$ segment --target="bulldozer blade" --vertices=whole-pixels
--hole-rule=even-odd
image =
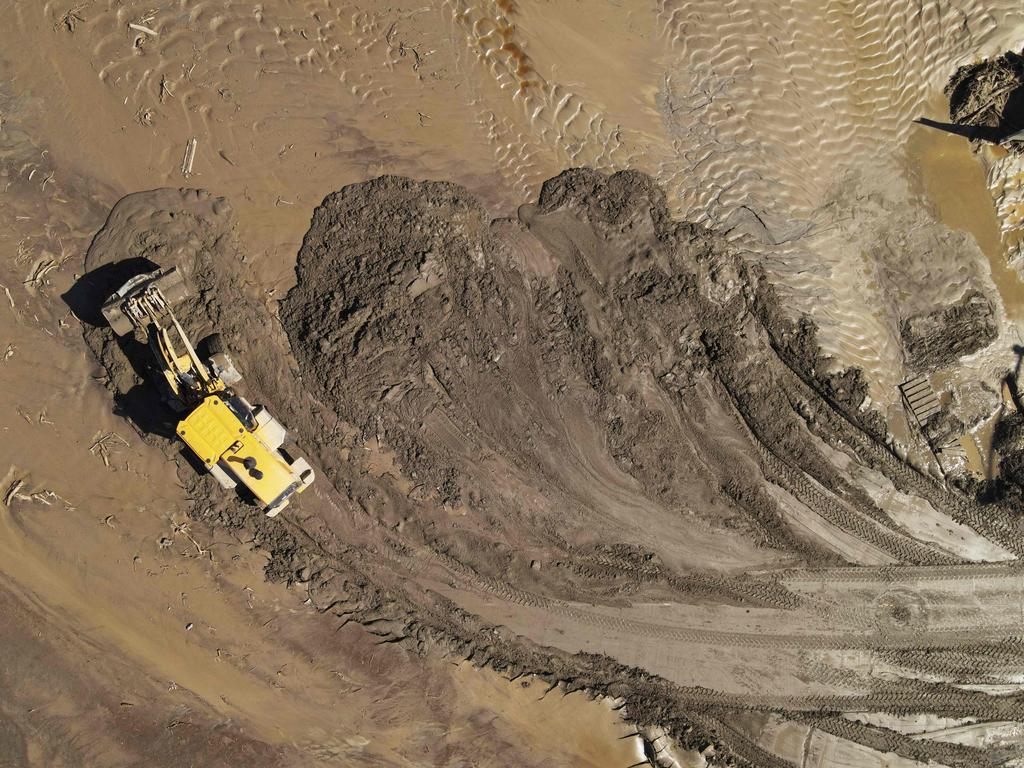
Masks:
[[[122,310],[119,302],[105,304],[102,308],[102,313],[112,329],[119,336],[123,336],[132,332],[134,326],[131,320],[126,316]]]
[[[164,269],[138,275],[128,281],[102,305],[101,311],[104,317],[118,336],[122,336],[132,332],[134,323],[124,310],[126,303],[151,287],[157,288],[163,296],[168,305],[172,306],[182,300],[187,294],[187,288],[182,276],[174,266]]]
[[[168,305],[172,306],[178,303],[187,296],[187,288],[183,277],[176,267],[171,267],[166,270],[162,270],[153,282],[163,295]]]

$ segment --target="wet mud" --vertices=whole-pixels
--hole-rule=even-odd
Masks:
[[[665,728],[676,749],[715,764],[784,765],[747,727],[744,712],[770,711],[783,722],[875,749],[950,765],[996,764],[977,748],[911,740],[897,731],[849,721],[843,713],[870,711],[1017,718],[1017,700],[998,701],[939,682],[961,657],[932,663],[931,648],[963,649],[963,638],[932,615],[960,616],[955,592],[871,586],[821,601],[799,586],[800,574],[820,572],[823,586],[848,565],[894,567],[951,577],[987,549],[1021,553],[1016,516],[1002,503],[986,505],[905,463],[872,405],[860,370],[836,370],[820,352],[813,322],[793,320],[762,271],[709,231],[672,218],[661,189],[647,175],[575,169],[545,182],[537,202],[496,220],[458,185],[388,176],[342,188],[317,207],[298,257],[295,286],[280,301],[246,284],[246,256],[234,236],[228,202],[197,190],[158,190],[121,199],[90,247],[78,300],[102,295],[125,266],[178,264],[193,290],[178,312],[196,338],[218,328],[246,378],[239,387],[251,401],[267,403],[315,463],[321,479],[294,509],[271,521],[198,474],[136,398],[151,387],[144,354],[97,324],[84,334],[124,415],[177,465],[199,521],[246,534],[269,555],[266,575],[305,593],[325,622],[360,624],[380,640],[426,656],[440,651],[512,677],[537,676],[553,687],[614,698],[634,723]],[[752,649],[739,667],[668,671],[655,657],[609,644],[620,630],[637,638],[662,636],[691,649],[695,661],[720,643]],[[965,549],[896,513],[896,497],[927,507],[977,540]],[[690,627],[641,617],[657,603],[721,619]],[[863,655],[905,670],[891,682],[864,676]],[[971,636],[999,641],[1010,630],[983,622]],[[744,693],[744,677],[765,664],[757,694]]]
[[[1012,389],[1004,379],[1019,363],[1024,167],[1016,150],[927,127],[926,116],[956,128],[940,92],[955,70],[1020,50],[1021,3],[777,2],[540,3],[466,0],[403,7],[371,1],[159,2],[9,3],[0,66],[0,380],[0,624],[0,764],[444,765],[628,765],[639,762],[636,731],[656,764],[740,763],[801,768],[1013,764],[1022,746],[1019,628],[1024,616]],[[319,481],[285,517],[270,522],[199,474],[172,438],[145,349],[110,338],[91,304],[125,259],[183,265],[194,293],[180,310],[192,336],[224,330],[244,372],[243,392],[279,415],[317,466]],[[903,405],[898,384],[924,370],[942,409],[920,429]],[[583,177],[543,184],[572,166],[648,172],[665,189],[669,218],[640,179]],[[975,352],[989,315],[945,316],[975,292],[989,301],[1000,336]],[[458,188],[393,179],[346,187],[384,174],[455,181]],[[903,340],[906,322],[922,327],[926,355]],[[996,124],[1011,99],[986,89]],[[308,229],[301,286],[294,261]],[[361,209],[396,221],[389,231]]]

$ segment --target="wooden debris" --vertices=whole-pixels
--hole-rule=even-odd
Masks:
[[[51,490],[45,489],[29,492],[23,491],[26,487],[26,480],[22,478],[14,481],[8,488],[3,497],[3,505],[9,508],[13,502],[18,500],[36,502],[51,507],[55,501],[60,501],[70,511],[74,511],[75,507],[63,497]]]
[[[130,445],[126,440],[116,433],[112,432],[108,432],[97,438],[90,447],[90,453],[100,456],[106,467],[110,467],[110,454],[112,445],[122,445],[126,447]]]
[[[158,36],[158,32],[149,27],[133,22],[128,24],[128,27],[133,30],[147,35],[154,36]]]
[[[182,534],[196,547],[198,556],[210,555],[212,561],[212,555],[209,549],[202,547],[191,534],[190,528],[188,523],[180,523],[174,527],[175,534]]]
[[[23,281],[23,285],[30,287],[34,287],[43,283],[49,273],[57,269],[61,266],[61,262],[56,259],[44,257],[37,261],[31,272]]]
[[[65,12],[63,16],[54,23],[53,28],[56,29],[62,26],[70,33],[74,33],[78,23],[84,23],[85,20],[81,13],[86,4],[82,4],[70,9]]]
[[[192,174],[193,166],[198,141],[196,137],[192,137],[187,142],[183,159],[181,171],[183,176],[187,177]]]
[[[3,500],[3,505],[9,508],[13,500],[27,498],[27,496],[20,493],[20,489],[25,485],[24,479],[17,479],[10,485],[4,495]]]
[[[175,97],[169,81],[166,75],[162,75],[160,83],[160,90],[159,99],[162,104],[164,101],[165,95],[173,98]]]

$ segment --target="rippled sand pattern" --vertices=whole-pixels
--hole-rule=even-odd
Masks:
[[[949,235],[939,227],[905,253],[888,238],[872,237],[870,229],[886,230],[895,210],[910,201],[925,216],[904,179],[904,148],[914,123],[957,65],[1009,46],[1024,16],[1013,3],[693,2],[663,2],[653,19],[632,18],[639,24],[654,22],[655,32],[645,42],[648,57],[662,67],[656,74],[623,67],[607,74],[618,88],[624,79],[654,88],[662,120],[657,133],[636,129],[635,122],[602,109],[613,86],[559,82],[548,46],[531,56],[529,5],[454,2],[455,19],[498,87],[479,114],[493,144],[501,171],[521,191],[547,176],[549,164],[587,164],[606,169],[635,166],[653,173],[675,193],[677,212],[715,227],[732,229],[769,268],[799,309],[812,313],[823,327],[823,344],[844,363],[861,365],[871,374],[877,398],[890,403],[903,372],[897,325],[906,315],[957,299],[968,283],[992,289],[985,269],[940,246]],[[858,232],[843,224],[856,215]],[[493,105],[499,97],[507,100],[505,111]],[[916,228],[937,223],[913,221]],[[629,58],[614,50],[615,60]]]
[[[897,329],[901,316],[924,309],[898,296],[886,275],[896,269],[912,276],[898,285],[910,298],[928,287],[931,301],[953,301],[968,281],[987,281],[984,271],[931,256],[924,267],[873,236],[911,196],[905,181],[903,149],[914,122],[957,65],[1008,47],[1024,17],[1014,2],[792,2],[766,3],[668,0],[653,8],[622,8],[587,2],[572,5],[448,0],[436,6],[400,9],[325,0],[287,4],[179,2],[173,12],[152,13],[146,3],[97,3],[88,14],[91,65],[139,122],[180,114],[193,132],[223,137],[221,158],[267,160],[253,136],[280,135],[278,153],[292,149],[282,126],[299,126],[320,145],[364,154],[367,173],[407,170],[414,157],[422,172],[439,172],[445,162],[421,148],[441,136],[458,146],[465,175],[498,175],[506,202],[522,202],[546,179],[567,166],[588,165],[605,171],[633,167],[655,174],[673,193],[676,213],[732,232],[773,274],[798,310],[811,312],[822,326],[822,343],[845,364],[860,364],[872,375],[876,398],[890,403],[903,372]],[[1018,174],[996,168],[1004,222],[1020,217]],[[400,130],[411,116],[424,131],[420,146]],[[269,170],[282,187],[299,171],[293,164]],[[157,36],[134,31],[129,45],[124,30],[132,22],[154,25]],[[172,165],[181,146],[166,148],[160,163]],[[315,162],[300,172],[316,175]]]
[[[666,33],[681,56],[667,95],[681,124],[697,128],[680,132],[680,156],[697,159],[697,165],[668,174],[675,187],[687,189],[689,212],[717,225],[735,225],[760,236],[768,264],[802,309],[809,311],[823,324],[823,343],[844,361],[864,365],[877,383],[892,385],[900,374],[895,298],[875,273],[884,268],[842,224],[842,202],[869,194],[897,199],[906,195],[898,178],[902,147],[931,94],[939,90],[957,65],[1005,46],[1022,19],[1019,7],[1009,3],[895,3],[797,2],[768,4],[668,2],[662,12]],[[963,290],[963,282],[950,280],[951,301]],[[876,226],[885,227],[885,207],[877,211]],[[869,212],[858,204],[859,219]]]

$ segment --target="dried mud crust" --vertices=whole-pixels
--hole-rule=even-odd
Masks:
[[[978,506],[901,463],[878,438],[880,421],[863,403],[866,390],[858,371],[827,373],[809,322],[792,323],[762,275],[701,228],[670,220],[662,192],[643,174],[575,170],[547,182],[538,201],[515,218],[493,221],[466,191],[454,185],[387,177],[345,188],[318,207],[299,255],[296,286],[276,308],[252,287],[226,202],[196,190],[160,190],[127,197],[116,206],[88,253],[80,306],[109,293],[126,258],[182,267],[192,291],[178,314],[195,339],[219,329],[246,377],[242,388],[253,402],[266,402],[314,460],[321,478],[294,508],[272,521],[226,494],[183,460],[147,378],[148,351],[98,325],[84,332],[121,410],[151,442],[176,457],[197,518],[248,532],[269,553],[268,576],[305,588],[314,607],[335,621],[357,621],[382,638],[421,652],[434,646],[510,674],[536,674],[567,687],[623,697],[631,720],[668,726],[683,745],[701,749],[715,742],[718,763],[762,764],[762,751],[728,724],[729,716],[746,707],[831,713],[870,708],[932,711],[934,696],[881,691],[876,698],[748,701],[707,688],[686,689],[606,657],[546,650],[468,613],[418,579],[420,574],[443,573],[450,586],[486,592],[513,603],[543,607],[567,600],[605,605],[664,599],[801,610],[805,602],[774,579],[734,575],[750,563],[831,564],[845,556],[792,526],[772,489],[783,489],[818,515],[902,563],[949,565],[957,558],[909,536],[842,474],[821,449],[821,441],[842,447],[904,488],[965,519],[984,520],[986,536],[1012,539],[1006,524],[985,519]],[[740,569],[700,564],[699,535],[733,541]]]
[[[929,371],[954,363],[960,358],[984,348],[996,340],[998,336],[998,325],[995,312],[989,300],[980,291],[972,290],[967,292],[954,304],[927,314],[918,315],[905,319],[901,326],[901,335],[909,369],[922,372]]]

